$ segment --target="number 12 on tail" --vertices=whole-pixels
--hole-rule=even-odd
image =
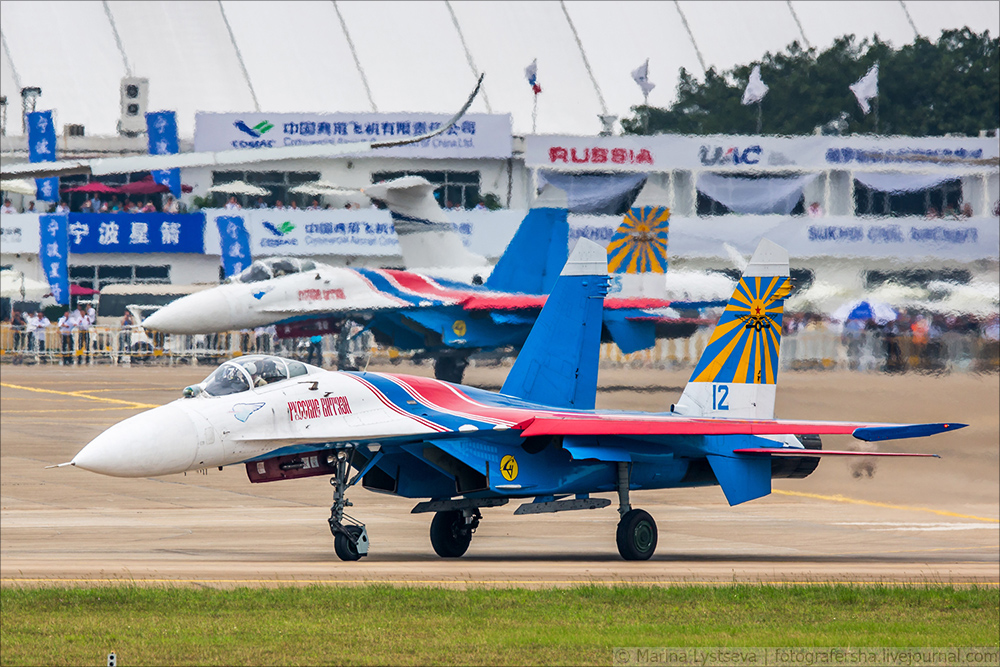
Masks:
[[[729,389],[728,385],[722,384],[712,384],[712,410],[729,410],[729,406],[726,402],[728,398]]]

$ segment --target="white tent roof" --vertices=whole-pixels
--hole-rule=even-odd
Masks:
[[[707,66],[723,70],[782,49],[795,39],[823,50],[837,37],[851,32],[860,38],[876,34],[897,46],[913,41],[916,32],[935,41],[942,30],[967,26],[978,32],[1000,33],[1000,16],[993,1],[819,2],[564,2],[246,2],[213,2],[179,1],[108,2],[122,44],[123,58],[102,3],[4,0],[2,30],[7,49],[0,51],[0,91],[9,99],[8,132],[19,133],[19,86],[41,86],[38,109],[55,109],[59,132],[63,123],[84,123],[89,135],[114,135],[119,114],[119,81],[128,71],[150,79],[149,110],[176,109],[181,136],[192,137],[196,111],[253,111],[276,112],[424,111],[447,113],[457,108],[476,81],[470,64],[487,74],[485,93],[473,106],[472,112],[511,113],[515,134],[530,133],[533,97],[523,69],[538,58],[538,133],[597,134],[602,106],[572,31],[577,34],[609,113],[624,117],[643,97],[629,73],[649,58],[649,79],[656,84],[648,102],[663,107],[675,100],[678,69],[683,66],[700,77],[703,71],[685,20]],[[349,47],[348,34],[371,91],[371,100]],[[237,52],[242,54],[247,76],[243,74]]]

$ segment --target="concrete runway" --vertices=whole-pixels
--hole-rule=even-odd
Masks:
[[[805,480],[775,480],[773,495],[731,509],[718,488],[634,492],[632,505],[648,510],[659,523],[659,545],[652,561],[622,562],[615,547],[616,505],[600,510],[522,517],[512,516],[520,501],[485,511],[483,521],[466,556],[454,561],[437,558],[428,542],[429,515],[410,515],[413,501],[352,489],[353,515],[368,523],[372,555],[353,564],[337,559],[327,525],[331,489],[325,477],[251,485],[242,466],[154,479],[113,479],[73,468],[47,469],[43,466],[67,461],[94,436],[120,419],[179,397],[181,388],[205,378],[211,367],[32,367],[3,365],[0,398],[0,573],[3,585],[85,585],[112,581],[169,582],[211,586],[266,585],[299,582],[547,586],[579,583],[760,582],[1000,582],[1000,382],[996,375],[894,376],[841,373],[783,373],[779,380],[777,416],[792,418],[967,422],[971,427],[949,435],[882,444],[886,451],[937,452],[943,459],[880,459],[872,471],[847,460],[826,460]],[[598,407],[661,410],[675,401],[690,371],[602,370]],[[475,368],[467,374],[466,382],[498,389],[507,368]],[[862,444],[848,437],[824,437],[824,448],[845,448]],[[405,365],[371,369],[429,375],[430,367]]]

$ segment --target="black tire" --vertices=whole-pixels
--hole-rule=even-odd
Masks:
[[[440,357],[436,359],[434,364],[435,378],[440,380],[457,384],[461,384],[465,369],[468,364],[468,359],[464,357],[455,357]]]
[[[443,558],[456,558],[462,556],[467,550],[472,540],[472,531],[466,523],[462,511],[457,511],[436,512],[430,527],[430,536],[432,545],[436,553]]]
[[[342,533],[336,532],[334,539],[335,552],[340,559],[346,561],[358,561],[362,556],[357,550],[355,542]],[[345,527],[346,531],[356,540],[362,533],[362,527],[352,525]]]
[[[646,511],[634,509],[627,512],[621,519],[618,525],[616,537],[617,545],[621,556],[626,560],[648,560],[653,554],[656,548],[658,535],[655,521]]]

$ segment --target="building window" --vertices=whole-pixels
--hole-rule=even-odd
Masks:
[[[954,216],[961,214],[963,199],[960,179],[944,180],[930,187],[920,188],[920,175],[913,179],[913,184],[908,184],[906,175],[891,174],[892,179],[880,174],[875,176],[865,175],[856,177],[854,195],[856,216],[906,216],[937,217]]]
[[[83,265],[83,266],[69,266],[69,281],[82,287],[100,290],[105,286],[113,284],[170,284],[170,268],[167,264],[162,266],[134,265]]]
[[[373,184],[406,176],[420,176],[435,184],[434,194],[442,208],[455,208],[474,209],[480,202],[480,172],[421,171],[400,171],[396,172],[377,172],[372,175]]]
[[[269,190],[270,194],[262,198],[267,207],[274,207],[279,200],[283,206],[289,206],[293,199],[300,208],[305,208],[314,197],[309,195],[291,194],[287,190],[295,186],[320,180],[320,172],[245,171],[215,171],[213,175],[213,186],[240,180]],[[257,208],[259,203],[256,195],[235,195],[241,206],[245,208]],[[232,195],[221,193],[213,193],[213,203],[215,207],[222,208]]]

